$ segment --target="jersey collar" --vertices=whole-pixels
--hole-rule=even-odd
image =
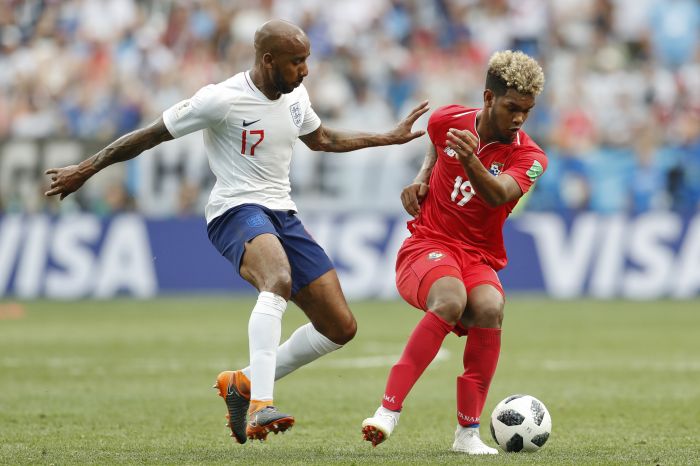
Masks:
[[[252,79],[250,75],[250,70],[244,71],[244,77],[247,86],[254,95],[265,101],[272,102],[259,88],[254,84]]]

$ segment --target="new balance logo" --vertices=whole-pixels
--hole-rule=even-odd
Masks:
[[[261,120],[262,119],[257,119],[259,120],[249,121],[251,122],[246,122],[246,120],[243,120],[242,126],[245,127],[249,126]]]

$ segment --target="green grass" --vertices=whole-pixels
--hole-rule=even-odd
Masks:
[[[224,423],[225,405],[210,387],[220,369],[242,367],[247,361],[247,321],[253,300],[196,297],[142,301],[29,302],[23,319],[0,320],[0,463],[9,464],[176,464],[464,464],[700,464],[700,302],[559,302],[511,297],[506,310],[504,342],[501,360],[485,409],[485,419],[498,401],[511,393],[529,393],[544,401],[553,418],[553,433],[545,447],[535,454],[501,454],[496,457],[472,458],[450,452],[455,424],[455,378],[461,371],[463,340],[450,335],[444,344],[448,357],[431,365],[408,398],[399,426],[390,440],[375,449],[360,440],[360,422],[377,407],[391,362],[399,356],[407,335],[422,314],[399,302],[356,302],[352,306],[359,322],[359,332],[352,344],[277,382],[275,403],[296,416],[298,424],[285,435],[272,436],[268,442],[238,445],[229,438]],[[284,317],[284,336],[306,319],[293,305]],[[493,445],[486,424],[481,434]]]

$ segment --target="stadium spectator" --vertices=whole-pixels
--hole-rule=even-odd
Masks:
[[[333,97],[318,101],[320,116],[333,125],[352,120],[361,100],[360,85],[392,111],[375,116],[378,127],[388,127],[406,107],[425,98],[438,105],[454,101],[479,103],[480,76],[473,71],[483,68],[486,58],[497,48],[516,48],[535,55],[547,70],[550,82],[531,118],[529,128],[552,156],[552,170],[558,163],[558,154],[570,155],[558,134],[557,119],[572,111],[571,102],[588,113],[592,127],[590,144],[576,156],[576,186],[592,186],[603,145],[631,144],[637,127],[649,116],[659,131],[659,153],[675,152],[678,114],[700,111],[700,2],[689,0],[571,0],[552,2],[544,0],[367,0],[320,2],[313,0],[161,1],[112,0],[30,1],[9,0],[0,4],[0,140],[62,137],[106,141],[155,119],[160,110],[190,95],[204,83],[221,81],[251,61],[248,44],[256,25],[271,17],[284,17],[303,25],[308,31],[314,53],[308,87],[312,94]],[[339,209],[349,200],[347,192],[329,190],[328,183],[302,184],[296,198],[311,202],[314,198],[336,196]],[[629,199],[634,195],[625,173],[613,173],[597,195]],[[534,193],[527,205],[528,209],[572,208],[571,204]],[[689,178],[684,164],[658,163],[661,178]],[[623,212],[633,208],[626,200],[609,204],[570,201],[577,206]],[[161,215],[177,215],[177,199],[163,204]],[[371,191],[364,192],[366,202],[391,204]],[[565,179],[557,177],[552,192],[569,192]],[[143,181],[137,170],[129,170],[127,184]],[[422,153],[407,146],[408,156],[418,161]],[[311,159],[318,173],[325,162],[319,157]],[[670,202],[670,208],[688,208],[689,202]],[[666,197],[680,196],[669,185],[665,185]],[[357,173],[369,171],[358,158]],[[634,171],[640,160],[628,153]]]

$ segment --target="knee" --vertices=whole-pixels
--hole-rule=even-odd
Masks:
[[[474,310],[474,325],[478,327],[489,328],[501,328],[504,315],[503,309],[504,307],[502,302],[490,301],[492,302],[483,303],[479,306],[476,306]]]
[[[351,341],[355,336],[357,332],[357,324],[354,316],[350,316],[350,319],[342,325],[336,326],[325,335],[328,339],[335,343],[339,345],[344,345]]]
[[[455,296],[443,298],[439,298],[434,300],[428,304],[428,310],[436,314],[449,324],[454,325],[459,321],[464,311],[466,304],[466,294],[462,300],[460,296]]]
[[[290,270],[280,269],[272,273],[268,273],[263,279],[258,291],[268,291],[276,294],[288,300],[291,298],[292,280]]]
[[[449,324],[454,325],[459,321],[465,309],[467,302],[467,293],[463,283],[460,279],[451,276],[447,276],[439,279],[431,285],[426,302],[427,309],[440,317]]]

